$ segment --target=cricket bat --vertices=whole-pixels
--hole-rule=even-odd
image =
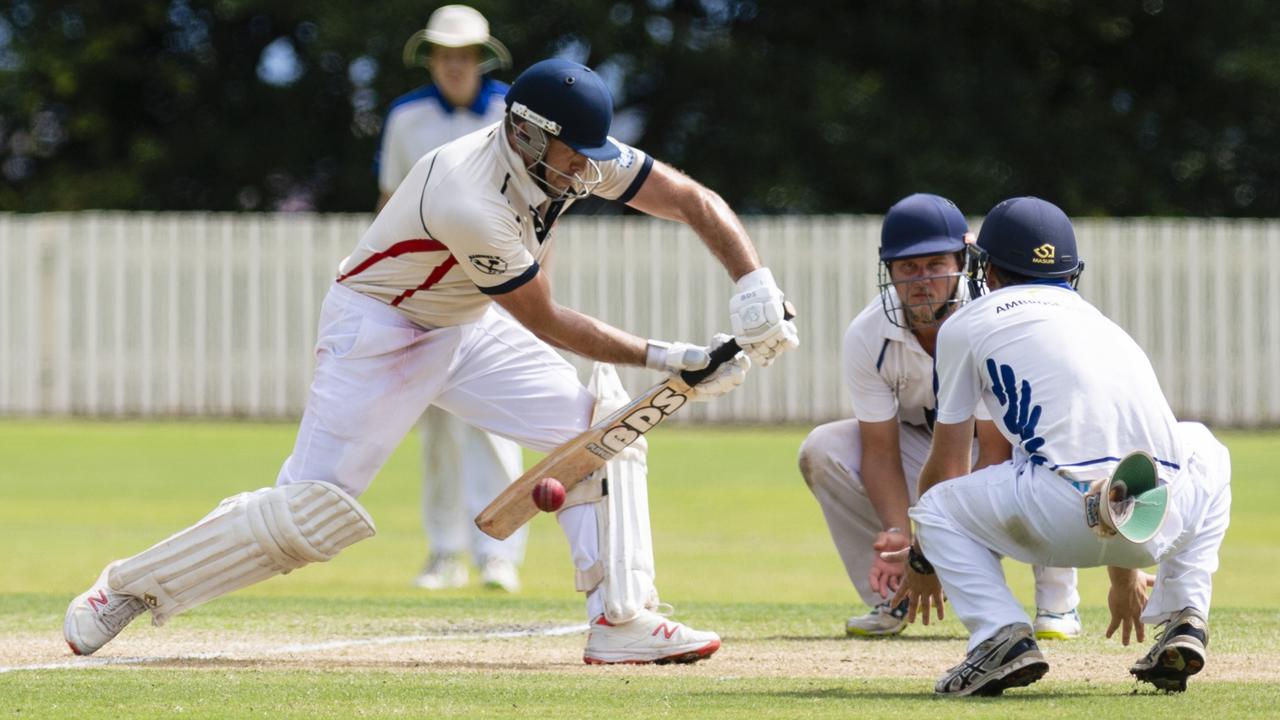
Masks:
[[[542,478],[553,477],[560,481],[567,491],[682,407],[688,402],[691,388],[715,372],[721,364],[733,358],[741,350],[736,341],[731,339],[710,351],[710,363],[704,369],[679,373],[655,385],[631,402],[551,452],[538,464],[514,481],[475,518],[475,523],[483,532],[497,539],[505,539],[540,512],[533,501],[532,490]]]

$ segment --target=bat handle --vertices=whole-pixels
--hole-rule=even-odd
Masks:
[[[733,358],[741,349],[735,339],[731,339],[712,349],[710,353],[710,362],[706,367],[699,370],[687,370],[680,373],[681,379],[688,385],[692,387],[704,380],[712,374],[725,362]]]
[[[731,339],[713,348],[710,352],[710,362],[705,368],[698,370],[687,370],[680,373],[681,379],[688,385],[692,387],[704,380],[716,371],[723,363],[729,361],[742,349],[735,339]],[[788,301],[784,301],[784,318],[789,321],[795,317],[794,306]]]

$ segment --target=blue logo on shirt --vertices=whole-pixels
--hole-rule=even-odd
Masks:
[[[1008,365],[997,366],[993,359],[987,359],[986,364],[987,370],[992,382],[992,391],[1005,410],[1002,420],[1009,432],[1021,439],[1023,448],[1031,457],[1031,461],[1036,464],[1043,464],[1047,459],[1034,453],[1045,444],[1044,438],[1036,436],[1035,432],[1042,409],[1040,405],[1031,406],[1032,389],[1030,383],[1024,379],[1019,383],[1012,368]]]

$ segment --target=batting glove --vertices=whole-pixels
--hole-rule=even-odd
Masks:
[[[694,401],[705,401],[720,397],[735,389],[743,383],[752,363],[749,357],[743,352],[739,352],[733,358],[724,362],[710,375],[692,388],[689,398]],[[710,347],[716,347],[729,341],[733,338],[726,334],[718,334],[713,337]]]
[[[777,286],[770,269],[760,268],[740,278],[736,286],[737,292],[730,300],[729,306],[731,325],[736,340],[750,358],[762,367],[768,366],[781,353],[799,346],[798,332],[793,322],[785,318],[782,293]]]

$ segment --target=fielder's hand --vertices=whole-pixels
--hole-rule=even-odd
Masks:
[[[930,621],[930,609],[931,605],[936,609],[938,620],[944,619],[944,595],[937,574],[920,574],[908,567],[899,588],[890,602],[892,607],[896,607],[904,600],[909,600],[908,623],[915,623],[918,611],[922,613],[923,624],[928,625]]]
[[[1140,570],[1135,570],[1130,573],[1109,568],[1112,581],[1108,596],[1108,603],[1111,615],[1110,623],[1106,632],[1106,637],[1111,638],[1117,629],[1122,626],[1122,645],[1129,646],[1131,633],[1135,634],[1137,642],[1143,642],[1145,638],[1144,626],[1141,620],[1141,615],[1146,605],[1148,597],[1148,589],[1154,585],[1155,577]]]
[[[890,593],[896,593],[901,585],[907,567],[906,562],[910,540],[906,533],[896,528],[879,533],[873,545],[876,552],[869,573],[869,582],[873,591],[879,593],[882,598],[888,598]]]
[[[763,367],[768,366],[781,353],[799,346],[798,333],[793,322],[786,319],[783,304],[783,294],[777,286],[770,269],[760,268],[744,276],[737,281],[737,292],[730,300],[729,306],[731,325],[738,344],[754,362]]]

